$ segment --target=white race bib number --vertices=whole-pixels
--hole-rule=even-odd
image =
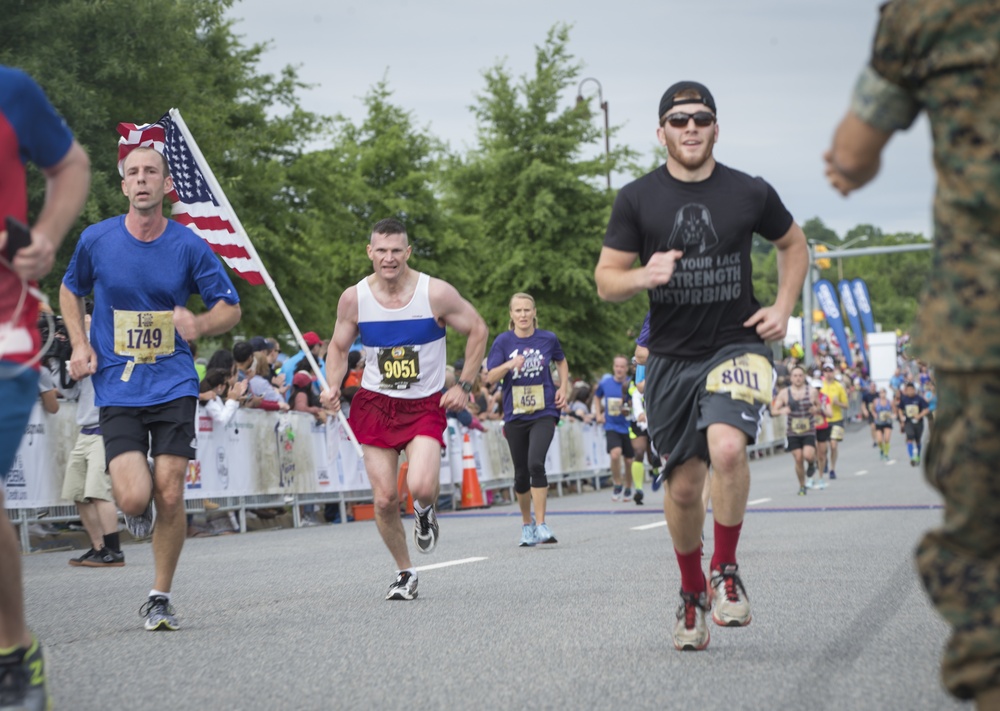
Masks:
[[[518,386],[512,386],[512,413],[516,415],[521,414],[528,414],[540,410],[544,408],[544,390],[541,384],[536,385]]]
[[[119,355],[132,358],[135,363],[155,363],[157,356],[166,356],[175,352],[175,331],[173,323],[173,313],[169,311],[132,311],[114,310],[114,352]]]
[[[790,428],[793,434],[797,435],[801,435],[809,431],[812,425],[811,418],[807,417],[793,417],[790,422]]]
[[[772,397],[773,387],[773,370],[771,364],[766,357],[756,354],[746,354],[726,361],[715,367],[709,374],[706,381],[706,389],[710,392],[728,393],[733,399],[749,403],[769,403]]]
[[[616,417],[622,415],[622,408],[623,400],[620,398],[609,398],[607,400],[607,416]]]

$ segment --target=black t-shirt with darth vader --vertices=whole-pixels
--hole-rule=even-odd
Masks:
[[[654,252],[675,249],[685,252],[668,284],[650,290],[650,351],[655,354],[683,360],[703,360],[715,353],[721,346],[737,343],[761,343],[755,329],[741,325],[761,307],[752,290],[751,240],[755,232],[771,242],[783,237],[794,220],[768,182],[717,163],[709,179],[689,184],[672,178],[664,165],[623,187],[616,198],[604,240],[605,247],[638,254],[644,266]]]

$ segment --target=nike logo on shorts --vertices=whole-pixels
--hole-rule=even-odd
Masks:
[[[757,423],[757,418],[753,416],[748,416],[746,412],[741,412],[741,417],[746,421],[750,422]]]

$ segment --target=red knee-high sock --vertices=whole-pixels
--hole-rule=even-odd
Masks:
[[[711,563],[711,570],[720,569],[722,564],[736,564],[736,551],[742,526],[742,522],[733,526],[725,526],[716,521],[714,525],[715,547]]]
[[[681,588],[684,592],[699,593],[706,590],[706,583],[704,573],[702,569],[701,550],[701,545],[693,551],[689,553],[680,553],[675,547],[675,553],[679,566],[681,574]]]

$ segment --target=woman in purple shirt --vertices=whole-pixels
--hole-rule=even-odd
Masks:
[[[497,336],[488,355],[487,383],[501,382],[504,417],[504,432],[510,449],[515,471],[515,489],[523,520],[520,546],[533,546],[537,543],[557,543],[556,539],[545,521],[548,485],[545,469],[545,458],[563,407],[566,403],[569,380],[568,365],[558,339],[553,332],[538,329],[534,298],[525,293],[516,293],[511,297],[509,330]],[[559,388],[554,385],[551,368],[554,361],[559,372]],[[532,503],[535,511],[535,520],[531,514]]]

